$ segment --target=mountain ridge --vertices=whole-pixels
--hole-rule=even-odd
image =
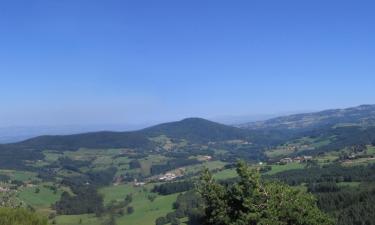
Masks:
[[[225,125],[200,118],[187,118],[179,121],[160,124],[136,131],[127,131],[123,132],[107,131],[90,132],[78,134],[64,135],[45,135],[32,138],[19,142],[0,145],[0,149],[4,148],[11,149],[19,149],[42,150],[46,149],[57,150],[76,150],[80,148],[136,148],[149,149],[153,147],[153,144],[150,138],[162,135],[177,139],[184,139],[191,142],[204,143],[211,141],[215,141],[242,138],[246,137],[247,131],[239,128]]]
[[[238,139],[247,140],[251,139],[251,142],[268,142],[272,143],[272,139],[284,140],[291,137],[286,131],[301,133],[300,131],[310,131],[325,128],[333,128],[336,126],[375,126],[375,105],[362,105],[360,106],[343,109],[333,109],[310,113],[305,113],[279,117],[263,121],[253,122],[244,124],[237,126],[230,126],[200,118],[186,118],[179,121],[164,123],[135,131],[127,131],[123,132],[107,131],[92,132],[68,135],[48,135],[40,136],[23,141],[9,144],[0,145],[0,149],[45,150],[43,149],[60,150],[76,150],[80,148],[121,148],[150,149],[155,146],[151,138],[163,135],[173,139],[183,139],[189,142],[194,143],[201,144],[205,143]]]
[[[241,124],[236,126],[240,128],[253,130],[260,129],[287,129],[291,130],[296,129],[311,129],[319,127],[339,125],[347,125],[370,126],[375,125],[375,105],[368,105],[361,105],[356,107],[352,107],[341,109],[332,109],[315,112],[307,113],[296,114],[285,116],[277,117],[272,119],[260,121]]]

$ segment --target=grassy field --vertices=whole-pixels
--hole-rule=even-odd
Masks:
[[[116,217],[117,224],[125,225],[146,224],[154,224],[157,218],[163,216],[172,211],[173,202],[176,200],[177,194],[165,196],[157,195],[149,191],[153,188],[153,183],[142,187],[135,187],[130,184],[124,184],[116,186],[110,186],[99,189],[99,193],[103,195],[105,206],[112,201],[123,201],[128,194],[133,195],[133,200],[130,205],[135,209],[133,214]],[[130,172],[128,163],[132,160],[126,157],[118,157],[114,158],[114,156],[121,154],[123,150],[116,149],[102,150],[97,150],[81,149],[78,151],[67,151],[63,153],[59,153],[52,151],[45,151],[45,163],[50,164],[62,157],[68,157],[74,160],[87,160],[92,161],[92,166],[82,170],[98,170],[112,166],[118,167],[118,175],[125,172]],[[49,206],[54,203],[61,197],[62,190],[55,193],[51,190],[43,186],[44,182],[40,185],[21,189],[18,195],[20,199],[36,208],[38,212],[41,212],[45,214],[53,212]],[[102,225],[107,218],[99,218],[94,215],[64,215],[58,216],[54,220],[55,224],[62,225],[75,225],[79,224]],[[162,162],[166,160],[165,156],[157,155],[152,155],[140,160],[142,168],[137,170],[145,175],[149,175],[151,166]],[[13,171],[3,171],[19,180],[27,180],[30,178],[36,178],[35,174],[25,173]],[[79,175],[69,171],[61,170],[57,173],[61,176],[68,176]],[[206,165],[211,168],[216,168],[224,164],[216,162]],[[156,197],[152,202],[149,198],[150,195],[156,195]],[[35,193],[37,188],[40,190],[39,193]]]
[[[59,158],[63,156],[64,154],[62,152],[50,151],[44,151],[43,153],[45,156],[44,161],[51,163],[57,161],[58,159]]]
[[[141,166],[141,171],[143,175],[150,175],[150,170],[152,165],[159,164],[164,162],[168,159],[164,156],[160,155],[151,155],[146,158],[140,160]]]
[[[358,187],[360,184],[360,182],[341,182],[337,184],[339,187]]]
[[[127,215],[117,218],[119,224],[123,225],[146,224],[153,224],[158,217],[165,216],[167,213],[172,211],[172,206],[177,197],[177,194],[165,196],[157,195],[156,199],[152,202],[147,198],[151,194],[149,190],[153,187],[153,184],[146,185],[145,187],[134,187],[129,184],[124,185],[112,186],[100,189],[100,193],[104,195],[104,201],[106,205],[112,201],[123,201],[127,194],[132,194],[133,200],[130,206],[134,207],[134,213],[130,215]]]
[[[6,170],[0,170],[0,174],[6,175],[10,177],[13,180],[23,181],[36,180],[37,178],[37,174],[32,172],[24,171]]]
[[[267,172],[266,174],[268,175],[272,175],[277,173],[289,170],[298,169],[303,169],[305,165],[300,163],[288,163],[290,164],[282,165],[272,165],[272,170]]]
[[[62,191],[58,191],[55,193],[51,190],[48,188],[38,185],[39,186],[26,188],[19,193],[19,198],[23,200],[27,203],[35,207],[40,208],[47,208],[57,201],[58,201],[62,193]],[[36,193],[37,188],[40,190],[39,193]]]
[[[326,139],[322,140],[323,139],[317,139],[313,144],[314,147],[317,148],[327,145],[331,143],[331,140],[330,139]],[[330,137],[333,138],[335,137]]]
[[[208,168],[210,170],[220,169],[224,167],[226,164],[226,163],[219,161],[209,161],[201,164],[189,166],[185,168],[187,174],[192,174],[197,173],[201,171],[205,168]]]
[[[213,174],[213,177],[218,180],[222,180],[226,179],[233,178],[237,177],[237,174],[235,169],[225,169],[227,170],[223,170],[217,173]]]
[[[122,185],[106,187],[99,190],[100,193],[104,195],[104,201],[106,205],[112,201],[123,201],[127,194],[132,194],[133,200],[130,205],[135,209],[133,214],[121,216],[117,216],[116,219],[117,224],[122,225],[144,225],[148,224],[152,225],[158,217],[164,216],[168,213],[173,211],[172,206],[176,199],[178,194],[169,195],[165,196],[157,195],[156,200],[151,201],[147,198],[151,194],[149,191],[153,185],[148,185],[145,187],[134,187],[128,184],[126,185]],[[75,225],[79,224],[90,225],[102,225],[106,218],[98,218],[93,215],[85,215],[69,216],[63,215],[65,216],[57,216],[55,219],[57,225]]]
[[[269,150],[265,152],[266,155],[271,158],[281,157],[286,156],[294,152],[292,151],[294,150],[292,150],[285,148],[278,148],[270,150]]]
[[[339,158],[340,152],[332,151],[334,152],[329,152],[323,155],[324,156],[320,156],[316,158],[315,158],[320,165],[330,164],[331,163]]]
[[[125,184],[121,184],[123,185],[111,186],[102,188],[98,191],[104,196],[104,204],[107,204],[111,202],[112,201],[120,201],[124,199],[128,194],[134,194],[143,191],[142,188],[138,188],[131,186],[133,185]]]
[[[367,150],[367,154],[375,155],[375,146],[368,146]]]
[[[302,137],[304,138],[299,139],[287,144],[279,146],[274,149],[269,150],[265,152],[268,157],[273,158],[286,157],[291,154],[294,153],[313,148],[317,148],[330,144],[333,137],[326,139],[315,139],[307,137]]]
[[[165,196],[159,196],[152,202],[150,202],[145,194],[140,193],[134,196],[133,201],[131,205],[134,207],[134,213],[130,215],[126,215],[117,219],[117,223],[123,225],[135,225],[140,224],[138,225],[148,224],[152,225],[158,217],[164,216],[168,213],[173,211],[172,206],[176,199],[178,194],[169,195]]]
[[[86,214],[84,215],[66,215],[58,216],[54,219],[56,224],[59,225],[102,225],[103,223],[103,219],[99,218],[92,214]]]
[[[346,161],[341,164],[344,166],[353,166],[364,165],[372,163],[375,163],[375,158],[357,158],[359,159],[349,160],[351,161]]]

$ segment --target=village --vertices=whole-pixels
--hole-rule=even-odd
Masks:
[[[183,168],[178,168],[178,169],[171,171],[161,175],[155,176],[150,178],[145,181],[139,181],[136,179],[134,180],[133,185],[135,187],[141,187],[151,182],[168,182],[173,181],[179,178],[182,178],[185,172],[185,169]]]
[[[297,156],[299,157],[291,158],[289,157],[280,159],[279,164],[298,163],[303,163],[308,162],[313,160],[313,157],[311,156]]]
[[[186,169],[182,167],[176,169],[157,176],[154,176],[149,178],[145,181],[138,181],[136,178],[133,182],[133,186],[138,187],[139,187],[146,185],[147,183],[154,182],[168,182],[173,181],[177,179],[182,178],[186,172]],[[198,157],[198,160],[202,162],[207,162],[212,160],[212,156],[205,155],[203,156]]]

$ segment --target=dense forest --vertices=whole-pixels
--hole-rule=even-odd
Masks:
[[[280,180],[291,185],[296,185],[307,184],[308,191],[314,194],[318,201],[317,203],[320,209],[326,212],[336,219],[338,225],[357,224],[375,224],[375,205],[373,204],[375,199],[375,186],[373,182],[375,181],[375,165],[344,167],[336,164],[332,164],[322,168],[318,167],[307,168],[302,170],[292,170],[279,173],[272,176],[265,176],[269,179],[276,180]],[[352,183],[359,182],[358,186],[352,186],[338,185],[341,183]]]

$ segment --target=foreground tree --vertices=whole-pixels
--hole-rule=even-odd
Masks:
[[[334,223],[328,216],[320,211],[316,205],[316,202],[313,196],[291,188],[283,184],[277,183],[268,183],[262,182],[258,171],[251,169],[243,162],[239,162],[237,166],[237,172],[240,180],[232,185],[223,185],[216,182],[208,170],[204,171],[201,177],[201,182],[198,189],[205,202],[205,215],[203,220],[206,225],[333,225]]]
[[[39,216],[25,209],[20,209],[22,208],[16,209],[4,208],[0,208],[0,225],[47,225],[47,219]]]

